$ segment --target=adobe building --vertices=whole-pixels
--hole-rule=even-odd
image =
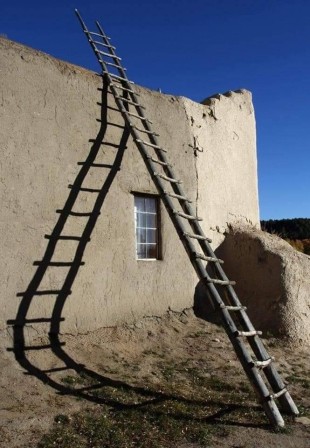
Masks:
[[[198,280],[175,230],[159,198],[151,178],[108,89],[99,75],[8,40],[0,38],[0,62],[1,104],[0,108],[2,265],[1,270],[1,314],[0,329],[3,335],[11,334],[10,322],[14,321],[26,326],[29,341],[45,332],[51,316],[58,317],[60,333],[90,332],[101,327],[134,322],[146,316],[160,316],[170,309],[177,311],[193,306]],[[257,232],[256,238],[263,238],[259,225],[255,118],[250,91],[242,90],[212,97],[199,104],[186,98],[165,95],[135,85],[137,91],[162,145],[168,148],[168,156],[203,222],[204,231],[213,241],[213,248],[225,254],[228,271],[248,280],[246,255],[250,237],[244,237],[248,232]],[[296,339],[296,326],[304,325],[303,341],[309,341],[309,309],[304,308],[309,284],[305,284],[298,303],[307,315],[294,319],[292,330],[287,330],[285,312],[274,330]],[[264,252],[263,248],[252,250],[251,285],[242,292],[251,312],[252,304],[256,308],[261,298],[251,299],[248,289],[257,294],[260,278],[256,279],[254,266],[257,261],[257,250]],[[288,289],[281,282],[281,257],[273,246],[271,258],[277,259],[277,299],[280,304]],[[246,248],[241,253],[242,243],[234,248],[231,236],[239,231],[243,236]],[[261,262],[262,278],[270,270],[266,260]],[[264,302],[272,301],[274,293],[266,287]],[[242,268],[238,269],[234,261],[236,254],[242,258]],[[303,269],[309,269],[309,260],[302,256]],[[272,320],[259,321],[266,329]],[[233,227],[234,231],[225,239],[226,232]]]

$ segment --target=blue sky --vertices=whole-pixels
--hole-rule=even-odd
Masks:
[[[54,0],[50,2],[34,0],[7,2],[1,1],[0,32],[10,39],[41,50],[58,58],[98,71],[98,66],[74,15],[74,8],[78,8],[90,27],[97,18],[112,39],[124,61],[131,79],[137,83],[153,89],[161,88],[164,93],[180,95],[199,101],[215,93],[244,88],[252,91],[257,123],[260,207],[261,219],[273,219],[303,217],[310,217],[310,177],[309,173],[310,163],[309,125],[310,111],[310,6],[309,0],[132,0],[87,0]]]

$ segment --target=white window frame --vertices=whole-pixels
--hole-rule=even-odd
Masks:
[[[139,193],[134,193],[134,209],[135,231],[135,239],[136,259],[139,261],[155,261],[161,259],[160,230],[160,216],[159,197],[154,195]],[[152,211],[147,210],[147,202],[145,202],[141,209],[137,208],[142,206],[141,199],[153,201]],[[155,246],[155,251],[156,253],[154,257],[147,256],[148,249],[152,246]],[[148,231],[155,232],[154,240],[148,242]],[[142,256],[138,248],[144,245],[146,249],[146,256]],[[148,221],[154,221],[150,226]],[[143,241],[141,241],[141,233]]]

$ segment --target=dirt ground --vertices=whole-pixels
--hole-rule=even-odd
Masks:
[[[38,340],[33,343],[33,349],[25,352],[26,356],[17,362],[9,346],[1,347],[0,362],[1,373],[0,382],[0,446],[11,448],[36,447],[43,436],[51,431],[64,415],[68,420],[79,411],[92,410],[100,414],[103,405],[112,407],[122,399],[111,400],[118,390],[130,390],[144,397],[157,397],[154,401],[163,400],[170,417],[176,417],[169,409],[169,402],[179,403],[179,410],[183,401],[194,403],[191,411],[182,415],[181,424],[185,427],[188,421],[199,417],[214,428],[207,444],[180,443],[176,448],[212,447],[249,448],[289,447],[310,448],[310,406],[309,349],[284,348],[284,342],[269,338],[265,341],[271,355],[275,357],[277,366],[286,382],[290,384],[289,389],[302,415],[296,419],[285,416],[286,428],[280,432],[272,431],[248,384],[244,374],[225,334],[220,327],[196,318],[190,309],[181,313],[169,313],[163,318],[147,318],[131,326],[100,329],[90,334],[77,336],[65,335],[61,336],[62,347],[58,343],[51,349],[48,340]],[[133,396],[131,404],[126,396],[126,406],[140,407]],[[88,379],[87,385],[80,380],[84,374]],[[105,388],[105,397],[95,392]]]

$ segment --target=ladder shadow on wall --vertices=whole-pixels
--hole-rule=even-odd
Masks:
[[[235,256],[233,252],[232,245],[233,238],[231,234],[227,233],[224,239],[214,252],[219,259],[225,260],[224,265],[228,278],[238,279],[234,288],[242,302],[246,306],[248,314],[256,327],[257,325],[264,331],[268,331],[271,329],[262,327],[262,323],[257,320],[257,312],[255,304],[253,301],[249,300],[250,296],[244,293],[242,286],[241,279],[243,279],[243,285],[245,276],[249,275],[248,273],[240,270],[240,265],[238,265],[238,269],[235,268]],[[219,315],[214,306],[204,282],[200,280],[196,285],[193,302],[193,308],[195,316],[203,320],[222,327],[222,322]],[[221,286],[216,286],[222,297],[226,296],[227,303],[229,303],[226,289]],[[216,277],[216,274],[212,268],[211,264],[205,268],[211,277]],[[253,284],[253,278],[250,279]],[[258,280],[254,279],[257,283]]]
[[[64,371],[72,369],[79,373],[83,372],[97,381],[110,384],[114,382],[86,368],[72,358],[62,347],[66,344],[60,340],[60,332],[61,324],[65,319],[62,315],[63,309],[68,298],[71,295],[75,279],[80,269],[84,265],[83,258],[84,252],[100,215],[105,199],[116,176],[121,167],[123,156],[130,133],[126,127],[108,121],[108,109],[116,110],[110,104],[109,99],[111,95],[105,82],[102,88],[98,89],[101,93],[101,98],[98,104],[101,112],[100,118],[95,121],[100,122],[100,128],[95,139],[90,139],[91,146],[86,160],[78,162],[81,167],[72,185],[69,185],[70,192],[62,209],[57,211],[59,217],[53,230],[50,235],[44,235],[48,242],[42,260],[32,263],[37,268],[25,292],[16,293],[21,300],[15,319],[8,320],[7,324],[13,328],[13,347],[7,350],[13,352],[18,363],[25,369],[25,373],[36,377],[62,394],[78,395],[96,402],[96,398],[85,391],[81,393],[50,377],[55,372]],[[47,370],[45,366],[37,366],[29,354],[42,350],[48,350],[62,362],[63,366]],[[55,289],[44,289],[44,281],[47,271],[51,269],[67,269],[62,285]],[[54,256],[60,241],[73,241],[77,244],[75,252],[71,260],[60,260],[54,261]],[[35,316],[31,314],[33,302],[38,297],[42,300],[54,301],[54,305],[50,316],[46,317]],[[27,336],[28,326],[33,327],[37,325],[48,325],[42,339],[49,339],[44,343],[35,346],[27,342]],[[83,184],[93,167],[99,170],[105,170],[104,181],[97,189],[85,188]],[[64,234],[65,224],[71,216],[77,219],[88,218],[80,236]],[[76,211],[74,207],[81,192],[97,195],[92,211]],[[115,146],[116,153],[113,163],[98,163],[97,159],[101,149],[105,147]],[[107,141],[105,137],[109,126],[116,126],[121,131],[118,145]]]
[[[193,301],[193,309],[195,316],[210,323],[218,325],[220,327],[222,327],[222,322],[219,314],[214,305],[210,296],[207,288],[203,280],[199,280],[195,288],[194,296]],[[211,278],[217,278],[216,272],[212,263],[208,263],[206,266],[206,270]],[[224,287],[217,285],[217,289],[222,297],[227,293]],[[219,254],[219,249],[216,249],[214,252],[217,257],[221,258]]]
[[[47,385],[51,387],[61,395],[71,395],[98,404],[106,404],[117,410],[134,408],[144,413],[144,405],[155,404],[171,400],[176,401],[193,403],[203,407],[215,404],[221,406],[221,411],[203,418],[207,422],[216,424],[219,417],[236,409],[236,405],[211,402],[207,403],[201,400],[191,400],[142,387],[130,385],[123,381],[110,378],[99,373],[78,362],[64,349],[65,343],[61,341],[61,324],[65,319],[62,315],[66,301],[72,293],[75,279],[80,269],[84,265],[83,258],[84,252],[101,213],[105,199],[114,180],[120,168],[130,132],[125,126],[121,127],[117,123],[108,122],[108,109],[116,110],[109,103],[110,94],[107,85],[103,84],[99,105],[101,110],[100,123],[100,128],[95,139],[89,140],[92,144],[86,160],[78,163],[81,167],[73,184],[69,185],[70,191],[67,199],[62,209],[57,211],[59,217],[51,234],[45,236],[48,241],[45,252],[41,260],[33,263],[36,270],[25,292],[16,293],[21,300],[15,319],[7,321],[8,325],[12,326],[13,334],[13,347],[7,350],[14,353],[16,360],[23,368],[26,375],[34,376]],[[135,404],[122,403],[111,398],[101,397],[97,394],[98,388],[111,387],[132,391],[145,398],[145,401]],[[57,376],[59,372],[73,371],[88,378],[91,383],[87,387],[75,388],[65,383]],[[44,281],[48,269],[68,269],[63,282],[57,289],[43,289]],[[75,254],[72,260],[60,260],[54,261],[54,255],[59,241],[73,241],[77,244]],[[100,188],[94,189],[82,187],[92,167],[109,171]],[[41,300],[55,301],[50,317],[33,317],[31,313],[33,302],[37,297]],[[93,208],[90,212],[76,211],[74,207],[81,192],[97,195]],[[83,232],[79,235],[64,235],[63,231],[66,223],[70,217],[78,219],[87,218]],[[116,152],[114,161],[111,165],[96,162],[100,149],[104,146],[115,146]],[[29,326],[35,327],[37,325],[48,325],[38,345],[28,343],[27,332]],[[40,361],[35,361],[35,353],[48,350],[61,365],[51,369]],[[121,133],[118,146],[104,140],[109,126],[115,126],[120,128]],[[177,413],[174,418],[180,420],[189,418]],[[237,405],[238,409],[243,406]],[[261,425],[252,425],[256,427]]]

